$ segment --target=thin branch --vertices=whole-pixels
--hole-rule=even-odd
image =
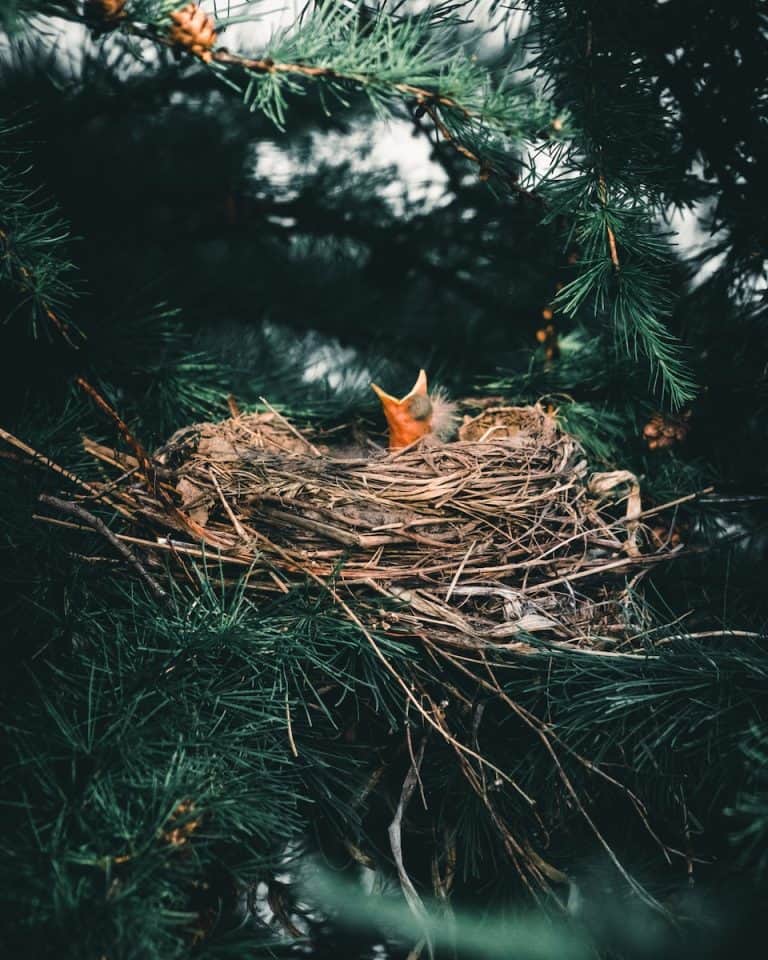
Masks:
[[[293,435],[309,448],[316,457],[323,456],[322,452],[314,445],[295,427],[261,395],[259,399],[280,421]]]
[[[45,298],[36,293],[34,277],[32,271],[23,261],[14,250],[9,233],[0,226],[0,243],[3,259],[7,260],[20,288],[24,293],[28,294],[47,318],[53,327],[67,344],[74,349],[80,348],[71,337],[72,326],[57,314]],[[78,331],[79,336],[84,336]]]
[[[294,758],[298,758],[299,754],[293,734],[290,704],[288,696],[288,692],[286,689],[285,702],[287,727],[287,731],[290,749]]]
[[[146,585],[155,599],[164,604],[168,602],[169,598],[166,592],[155,579],[151,576],[128,546],[117,538],[109,529],[102,520],[79,505],[70,501],[66,501],[54,496],[43,494],[38,498],[40,502],[52,507],[61,512],[79,519],[103,536],[120,555],[136,572]]]
[[[90,494],[97,497],[102,496],[101,492],[80,478],[51,459],[37,451],[26,443],[0,427],[0,438],[29,456],[34,464],[49,469],[63,477],[79,487],[84,489]]]
[[[616,272],[618,272],[621,268],[615,235],[607,219],[605,224],[610,258]],[[604,175],[600,174],[598,180],[598,193],[601,205],[605,213],[607,209],[607,189]]]
[[[155,469],[145,449],[119,415],[92,385],[82,376],[78,376],[75,381],[77,385],[115,425],[125,442],[133,452],[137,460],[151,491],[157,493],[166,503],[170,503],[170,499],[158,482]]]
[[[388,829],[388,836],[400,883],[407,905],[416,918],[424,925],[424,933],[430,958],[433,956],[433,948],[426,927],[428,916],[425,906],[407,872],[404,864],[402,844],[402,819],[418,782],[420,767],[423,759],[427,738],[425,734],[421,741],[417,755],[410,765],[402,786],[401,793],[395,815]]]

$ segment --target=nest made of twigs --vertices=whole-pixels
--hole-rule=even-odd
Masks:
[[[334,584],[334,591],[352,604],[369,627],[456,644],[493,643],[528,650],[531,636],[607,649],[626,643],[630,597],[627,582],[670,552],[661,545],[644,546],[639,488],[632,473],[591,473],[580,443],[561,429],[555,417],[539,407],[494,407],[465,422],[455,443],[428,439],[404,451],[343,450],[320,444],[316,435],[298,430],[275,411],[235,416],[220,423],[195,425],[178,432],[151,458],[158,477],[110,489],[132,531],[125,538],[155,568],[163,556],[207,558],[248,569],[249,588],[284,592],[308,578]],[[131,459],[89,442],[90,453],[123,469],[132,467]]]

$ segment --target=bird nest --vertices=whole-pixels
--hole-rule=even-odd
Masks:
[[[184,428],[150,458],[135,443],[132,457],[87,440],[87,451],[122,474],[95,487],[119,513],[122,529],[110,531],[149,580],[156,583],[163,569],[184,577],[192,563],[202,562],[226,579],[239,568],[249,590],[285,593],[307,580],[323,586],[364,627],[454,645],[496,644],[526,652],[538,647],[537,640],[598,650],[626,650],[638,628],[633,586],[649,566],[670,556],[670,550],[645,528],[637,479],[629,472],[591,473],[582,446],[560,426],[554,414],[539,406],[490,408],[464,423],[455,442],[443,443],[428,437],[408,449],[387,453],[371,444],[365,454],[334,447],[313,431],[300,431],[274,410]]]

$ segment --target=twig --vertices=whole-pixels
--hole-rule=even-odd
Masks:
[[[89,492],[92,496],[101,497],[101,492],[66,469],[48,457],[40,453],[12,434],[0,427],[0,438],[29,456],[33,462],[49,469]]]
[[[237,66],[249,71],[272,74],[292,74],[314,79],[326,79],[361,84],[369,83],[371,78],[368,74],[352,73],[345,73],[326,67],[300,63],[277,62],[269,58],[250,58],[220,49],[212,52],[212,61],[223,64]],[[411,84],[400,82],[392,85],[394,91],[419,99],[436,103],[443,107],[457,111],[467,118],[480,118],[478,114],[461,105],[457,100],[426,88]],[[162,38],[151,36],[156,42],[167,43]]]
[[[427,927],[428,915],[423,903],[405,868],[402,847],[402,820],[418,781],[420,768],[423,758],[427,739],[425,735],[421,741],[416,758],[412,762],[404,780],[398,805],[393,819],[388,828],[388,836],[400,883],[407,905],[416,918],[423,924],[426,943],[430,957],[433,957],[433,948]]]
[[[748,639],[761,639],[765,637],[765,633],[741,630],[725,629],[719,629],[717,630],[711,630],[668,635],[663,636],[665,641],[677,639],[699,639],[721,637],[732,637]]]
[[[315,446],[304,436],[281,414],[261,395],[259,399],[283,424],[292,434],[311,450],[314,455],[319,458],[323,456],[320,450]]]
[[[292,722],[290,706],[288,695],[288,691],[286,689],[285,702],[287,725],[287,731],[289,743],[292,755],[297,759],[299,755],[294,738],[292,728]]]
[[[669,911],[643,888],[625,868],[600,830],[579,796],[571,780],[564,769],[550,739],[550,735],[574,757],[595,773],[622,789],[632,802],[651,835],[659,842],[657,836],[648,823],[642,803],[628,788],[620,783],[565,744],[532,714],[509,697],[500,685],[485,655],[481,652],[481,660],[491,680],[486,680],[471,671],[448,652],[443,651],[443,655],[456,665],[458,669],[483,687],[500,697],[513,711],[539,738],[552,760],[561,782],[572,799],[577,809],[619,872],[625,879],[630,887],[650,906],[668,917]]]
[[[692,850],[691,832],[689,818],[689,813],[685,796],[684,786],[681,785],[679,791],[679,797],[682,808],[683,818],[683,825],[685,848],[685,854],[686,870],[688,887],[695,887],[694,861]]]
[[[449,601],[452,594],[468,560],[476,544],[476,541],[472,541],[452,579],[446,594],[445,600],[446,604]]]
[[[197,559],[206,560],[207,556],[204,550],[195,545],[174,541],[168,537],[154,541],[125,534],[115,534],[115,538],[125,543],[131,543],[147,549],[170,552],[174,554],[182,554]],[[239,566],[249,567],[253,566],[253,559],[235,555],[222,554],[216,558],[221,563],[227,563]],[[39,521],[76,530],[86,529],[73,523],[44,515],[34,514],[32,518]]]
[[[158,482],[156,471],[145,449],[119,415],[92,385],[81,376],[77,376],[75,382],[81,389],[110,420],[114,423],[125,442],[133,452],[137,460],[151,491],[157,494],[167,505],[171,502],[169,497]]]
[[[617,273],[620,270],[621,266],[618,254],[615,235],[607,219],[605,224],[610,257],[612,263]],[[604,176],[600,173],[598,181],[598,192],[602,209],[607,213],[607,189]]]
[[[597,575],[607,571],[619,569],[623,567],[636,565],[638,559],[631,557],[627,557],[568,575],[540,583],[533,584],[527,587],[528,592],[540,592],[561,584],[569,583],[575,580]],[[659,556],[651,555],[643,558],[646,563],[660,562],[670,559],[670,555]]]
[[[290,936],[296,939],[303,939],[304,935],[300,929],[293,923],[288,912],[288,906],[286,902],[285,891],[287,888],[280,882],[273,878],[268,884],[267,897],[267,902],[275,917]]]
[[[539,723],[535,722],[532,715],[509,697],[502,689],[485,656],[483,661],[490,678],[490,686],[513,710],[539,738],[552,760],[562,783],[573,801],[577,809],[608,856],[630,887],[644,902],[668,917],[670,912],[654,897],[627,871],[591,816],[562,765],[546,730]],[[635,806],[654,838],[658,839],[648,823],[642,806],[625,786],[625,791],[630,798],[636,801]],[[589,768],[620,786],[622,786],[589,761],[586,761]],[[584,762],[580,755],[573,751],[573,755]]]
[[[112,533],[102,520],[79,505],[47,494],[42,494],[39,498],[40,502],[53,507],[63,513],[73,516],[82,521],[102,535],[136,572],[144,582],[156,600],[164,604],[168,602],[168,594],[160,585],[146,570],[131,550]]]
[[[460,155],[480,168],[479,174],[480,180],[487,180],[493,169],[479,156],[459,141],[451,132],[447,126],[439,117],[435,108],[431,104],[438,103],[442,106],[454,106],[450,102],[446,104],[441,99],[434,96],[418,93],[417,98],[420,107],[430,118],[436,129],[446,143]],[[504,173],[504,178],[507,184],[519,195],[543,204],[543,198],[539,195],[525,189],[518,184],[513,175],[508,172],[496,169],[492,171],[500,176]],[[467,112],[463,113],[467,119],[473,118],[473,114]]]
[[[95,389],[95,388],[79,375],[76,379],[77,385],[90,397],[100,410],[112,420],[126,443],[133,451],[150,493],[157,497],[163,505],[179,522],[187,530],[201,540],[220,548],[224,545],[191,517],[186,515],[175,503],[171,495],[160,481],[157,469],[144,448],[119,415]]]
[[[220,498],[224,508],[237,533],[243,541],[247,542],[250,538],[230,506],[217,480],[213,470],[209,467],[208,472],[209,476]]]
[[[370,74],[353,72],[347,73],[323,66],[293,62],[277,62],[269,57],[247,57],[221,48],[210,51],[210,62],[228,66],[238,67],[250,73],[294,75],[316,80],[321,79],[351,83],[361,86],[369,84],[373,78]],[[484,160],[457,139],[437,115],[435,106],[454,111],[467,120],[482,120],[482,114],[466,107],[453,98],[421,86],[398,81],[391,86],[392,90],[407,97],[413,97],[423,112],[429,115],[436,128],[448,144],[459,154],[480,167],[481,177],[491,171]],[[144,28],[136,24],[128,24],[126,31],[172,49],[179,49],[170,39],[161,35],[155,30]],[[541,198],[519,186],[511,176],[506,176],[510,186],[521,195],[537,200]]]
[[[472,162],[482,167],[483,163],[479,156],[462,144],[458,142],[447,127],[440,119],[435,109],[427,103],[434,98],[420,96],[418,99],[419,104],[430,118],[438,131],[446,142],[461,155]]]
[[[593,639],[587,636],[576,636],[566,642],[550,640],[540,640],[535,644],[528,644],[534,647],[539,645],[543,648],[542,652],[547,651],[551,653],[552,649],[561,650],[570,655],[580,655],[619,660],[633,660],[647,662],[659,659],[659,655],[647,653],[628,653],[617,651],[581,647],[577,645],[580,640]],[[502,649],[515,646],[515,644],[502,645],[498,644],[490,644],[495,649]],[[611,637],[612,642],[618,638]]]
[[[706,496],[715,490],[714,486],[709,486],[700,491],[673,500],[641,512],[635,519],[643,519],[649,516],[665,511],[682,504],[693,501]],[[617,524],[625,524],[628,518],[624,517],[614,522]]]

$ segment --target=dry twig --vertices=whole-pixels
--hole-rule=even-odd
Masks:
[[[40,502],[52,507],[62,513],[70,515],[80,520],[104,537],[134,570],[146,585],[156,600],[162,603],[168,602],[168,595],[156,580],[150,575],[127,545],[119,540],[100,519],[78,504],[49,495],[43,494],[39,497]]]

